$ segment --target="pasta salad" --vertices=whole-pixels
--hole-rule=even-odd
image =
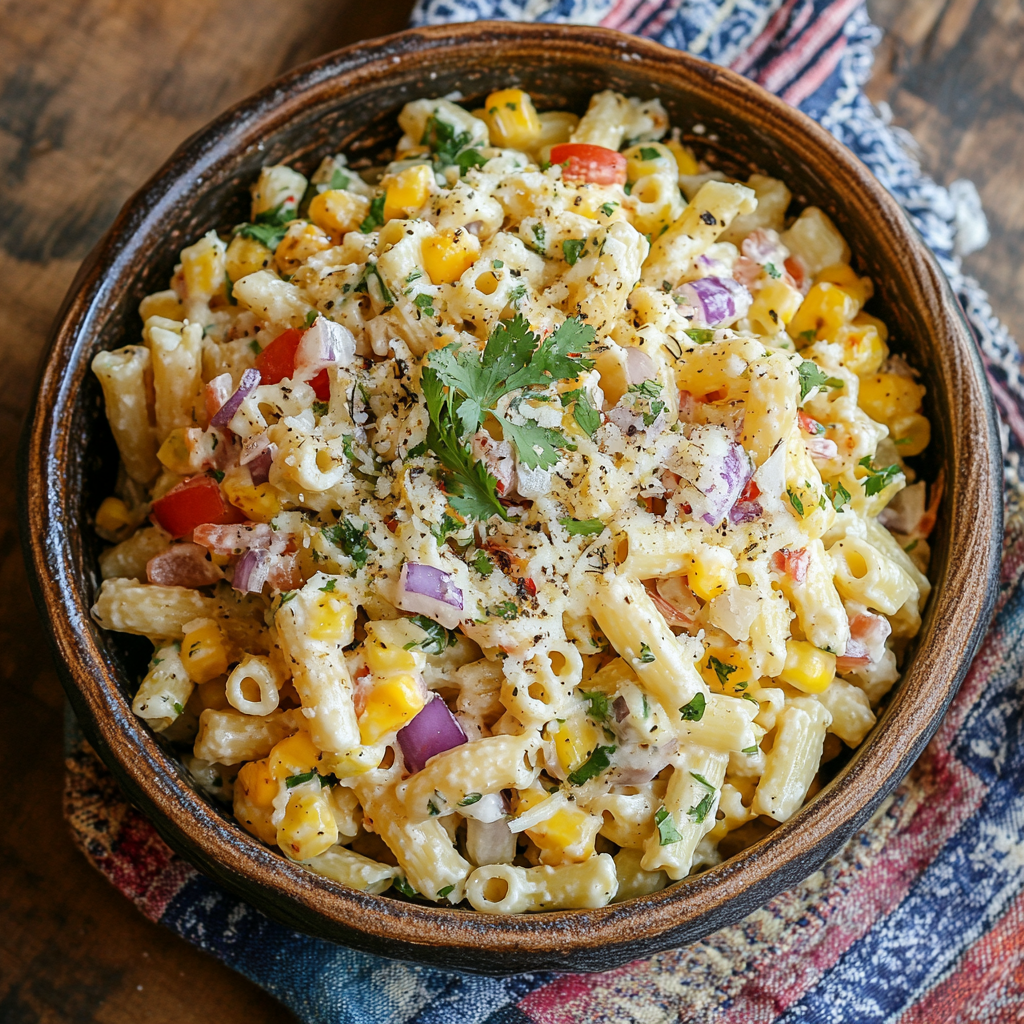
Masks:
[[[939,499],[906,463],[930,442],[918,374],[887,346],[886,324],[862,309],[874,290],[828,215],[812,206],[794,216],[786,183],[757,173],[741,182],[698,161],[658,102],[598,92],[581,118],[564,111],[538,113],[526,92],[504,88],[472,112],[445,98],[408,102],[397,118],[403,135],[384,167],[327,156],[309,179],[292,166],[265,166],[253,186],[250,220],[183,248],[169,288],[141,301],[142,341],[93,358],[121,463],[116,490],[97,511],[102,581],[92,614],[102,627],[148,637],[155,651],[131,707],[176,748],[199,787],[230,805],[242,827],[289,858],[348,886],[503,914],[598,906],[655,891],[742,849],[794,815],[873,725],[928,596],[928,541]]]

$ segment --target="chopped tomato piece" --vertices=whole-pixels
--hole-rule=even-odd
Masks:
[[[819,436],[825,434],[825,428],[821,423],[810,416],[801,409],[798,413],[798,418],[800,429],[804,432],[813,436]]]
[[[809,553],[805,547],[795,551],[787,548],[783,548],[773,553],[771,563],[773,569],[778,572],[789,576],[797,583],[802,583],[806,578],[809,559]]]
[[[567,143],[554,146],[551,151],[550,158],[552,164],[563,165],[563,178],[568,181],[585,181],[600,185],[625,184],[627,162],[625,156],[614,150],[599,146],[581,143]]]
[[[201,475],[187,479],[152,504],[152,518],[174,538],[185,536],[200,525],[208,523],[222,524],[243,522],[246,518],[243,514],[225,501],[218,483],[211,476]]]
[[[304,332],[295,328],[290,328],[273,340],[256,358],[255,365],[261,374],[261,384],[275,384],[292,377],[295,371],[295,362],[296,352]],[[326,369],[320,371],[310,382],[319,401],[328,401],[330,396],[329,378]]]
[[[752,477],[745,486],[739,498],[739,502],[748,502],[756,500],[760,495],[760,489]]]
[[[796,257],[790,255],[784,262],[785,271],[789,274],[793,281],[793,285],[798,289],[802,288],[803,283],[806,275],[802,262]]]

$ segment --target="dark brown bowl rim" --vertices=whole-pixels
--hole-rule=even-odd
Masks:
[[[1002,532],[1001,461],[995,412],[981,362],[945,277],[899,208],[862,163],[815,122],[737,74],[661,45],[606,29],[577,26],[480,22],[406,31],[329,54],[288,73],[195,133],[129,201],[83,265],[67,294],[44,356],[35,403],[23,432],[19,461],[21,536],[35,600],[49,631],[61,680],[93,746],[169,843],[206,873],[286,925],[388,956],[498,975],[538,969],[598,970],[696,939],[739,919],[807,875],[841,847],[908,771],[937,728],[989,624],[996,592]],[[120,276],[186,179],[195,183],[222,155],[288,121],[326,83],[342,76],[382,75],[405,55],[425,51],[443,56],[484,41],[490,46],[570,47],[611,59],[641,59],[672,68],[681,86],[712,83],[740,108],[753,107],[807,138],[866,195],[877,216],[905,245],[925,292],[935,300],[933,315],[961,363],[963,385],[975,405],[973,419],[952,425],[955,452],[971,451],[971,466],[956,463],[946,504],[972,556],[971,586],[938,585],[928,616],[956,628],[957,658],[928,676],[929,701],[893,700],[874,734],[837,778],[797,815],[763,840],[730,860],[652,895],[599,909],[505,918],[431,907],[355,892],[294,865],[225,819],[177,778],[173,761],[130,711],[91,628],[88,604],[76,588],[66,530],[74,505],[64,429],[86,373],[82,356],[98,331]],[[912,677],[923,648],[904,679],[904,688],[923,681]]]

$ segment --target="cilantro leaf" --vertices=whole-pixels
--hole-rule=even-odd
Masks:
[[[743,748],[740,752],[746,755],[754,755],[758,754],[760,749],[758,745],[755,744],[747,748]]]
[[[787,488],[787,493],[791,504],[794,509],[800,516],[804,516],[804,508],[802,500],[799,497],[792,489]]]
[[[386,194],[382,194],[371,201],[368,215],[362,222],[359,227],[360,233],[367,234],[384,225],[384,207],[386,198]]]
[[[868,475],[863,481],[865,495],[870,497],[880,493],[902,473],[900,466],[895,464],[879,469],[873,468],[871,456],[866,456],[859,461],[858,465],[867,470]]]
[[[764,265],[764,269],[772,279],[777,279],[781,278],[781,273],[775,265],[776,264],[770,262]]]
[[[576,422],[589,436],[593,436],[601,424],[601,414],[592,404],[585,390],[581,388],[563,393],[559,398],[563,408],[574,402],[573,417]]]
[[[336,585],[336,580],[330,578],[323,587],[318,589],[322,592],[334,592]]]
[[[312,780],[317,774],[315,769],[308,772],[291,776],[285,780],[286,788],[290,789]]]
[[[413,298],[413,303],[427,316],[433,317],[435,313],[433,306],[433,298],[428,294],[422,293]]]
[[[713,342],[714,330],[709,328],[691,328],[684,332],[691,340],[698,344],[705,344]]]
[[[628,392],[638,394],[644,397],[654,399],[660,397],[662,386],[659,382],[649,379],[636,384],[632,384],[628,385]]]
[[[569,266],[574,266],[578,260],[582,251],[586,244],[586,239],[570,239],[563,240],[562,246],[564,257]]]
[[[851,495],[841,482],[837,481],[834,487],[831,483],[826,482],[825,487],[834,509],[838,512],[847,504],[851,501]]]
[[[727,683],[730,675],[737,671],[737,666],[729,665],[721,661],[713,656],[709,656],[709,665],[715,672],[720,682],[724,687]]]
[[[610,703],[610,699],[608,695],[600,691],[580,691],[581,695],[588,703],[588,715],[596,721],[605,721],[609,717]]]
[[[181,715],[185,710],[183,705],[179,702],[174,702],[172,706],[174,711],[176,715]]]
[[[419,895],[417,891],[401,876],[395,876],[392,881],[392,886],[402,894],[408,897],[415,897]]]
[[[655,813],[654,818],[659,834],[659,842],[662,847],[681,841],[682,837],[677,828],[670,812],[662,805]]]
[[[368,542],[367,537],[369,526],[365,524],[361,526],[346,518],[344,521],[333,526],[324,526],[321,531],[328,540],[350,557],[358,570],[366,566],[368,556]]]
[[[409,650],[418,646],[425,654],[438,655],[443,654],[446,649],[458,642],[458,633],[454,630],[448,630],[439,624],[422,615],[410,616],[410,621],[420,628],[426,635],[424,639],[404,645],[404,649]]]
[[[565,517],[558,520],[560,524],[567,532],[571,536],[590,536],[599,534],[605,529],[605,524],[599,519],[578,520],[571,517]]]
[[[510,621],[518,618],[519,610],[516,604],[510,600],[506,600],[492,608],[490,607],[486,609],[486,614],[495,617],[499,617],[507,621]]]
[[[557,464],[560,456],[559,449],[567,447],[566,438],[557,430],[541,427],[534,423],[516,424],[496,413],[496,417],[501,424],[504,438],[512,443],[517,450],[519,461],[531,469],[536,468],[547,469]]]
[[[286,229],[279,225],[255,223],[245,223],[235,227],[235,234],[258,242],[273,251],[277,248],[286,233]]]
[[[609,217],[613,215],[614,209],[620,205],[617,202],[611,201],[603,204],[600,208],[600,210],[605,217]]]
[[[494,568],[493,564],[484,551],[478,551],[472,563],[471,563],[476,571],[486,578],[490,576]]]
[[[434,153],[443,165],[451,165],[456,163],[459,152],[470,143],[471,137],[468,131],[456,132],[455,127],[439,118],[436,114],[432,114],[427,120],[424,133],[421,139],[421,145],[426,145]]]
[[[688,814],[693,817],[696,823],[702,823],[706,818],[711,809],[715,799],[716,793],[716,788],[701,775],[691,771],[690,774],[697,782],[708,790],[708,791],[696,805],[688,810]]]
[[[700,721],[704,714],[706,706],[706,699],[704,693],[697,693],[692,700],[685,705],[679,708],[680,715],[684,721]]]
[[[651,161],[659,159],[661,155],[657,148],[651,147],[641,147],[639,153],[641,161]]]
[[[450,884],[442,888],[437,891],[437,898],[443,898],[448,897],[455,887],[454,884]]]
[[[649,646],[646,642],[641,642],[641,646],[639,660],[641,664],[650,664],[656,661],[656,657],[651,650]]]
[[[460,168],[460,176],[465,176],[469,169],[474,168],[481,168],[485,165],[487,161],[479,151],[475,149],[466,149],[455,157],[454,164]]]
[[[800,384],[800,398],[802,402],[813,388],[825,388],[836,389],[844,387],[843,381],[837,378],[828,376],[823,370],[814,363],[805,359],[798,368]]]
[[[463,807],[472,805],[478,802],[482,799],[482,794],[477,792],[475,792],[466,794],[462,800],[458,801],[458,806]]]
[[[598,746],[585,763],[568,775],[568,780],[572,786],[579,786],[600,774],[610,766],[610,755],[615,752],[616,746]]]

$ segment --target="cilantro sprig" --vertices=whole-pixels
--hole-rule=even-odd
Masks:
[[[871,456],[866,456],[857,463],[866,470],[868,475],[863,481],[865,495],[869,497],[880,493],[902,473],[900,466],[895,464],[879,469],[873,467]]]
[[[800,398],[802,402],[814,388],[824,389],[822,388],[836,389],[844,387],[844,383],[841,379],[830,376],[818,366],[810,360],[805,360],[798,366],[798,371],[800,383]]]
[[[572,786],[580,786],[605,771],[610,765],[610,756],[617,748],[613,745],[607,746],[598,746],[586,761],[578,768],[568,775],[568,780]]]
[[[542,341],[519,313],[511,320],[498,322],[482,351],[453,344],[430,353],[421,379],[430,419],[426,443],[449,473],[446,479],[453,509],[465,518],[486,519],[495,514],[508,518],[495,492],[496,483],[483,462],[476,460],[465,440],[479,429],[487,417],[493,415],[501,425],[503,435],[515,448],[520,462],[529,468],[551,468],[559,459],[558,451],[572,446],[560,431],[530,423],[520,424],[495,411],[499,400],[510,393],[577,377],[595,364],[585,355],[594,340],[594,329],[571,318]],[[525,393],[509,405],[512,410],[526,397]]]

